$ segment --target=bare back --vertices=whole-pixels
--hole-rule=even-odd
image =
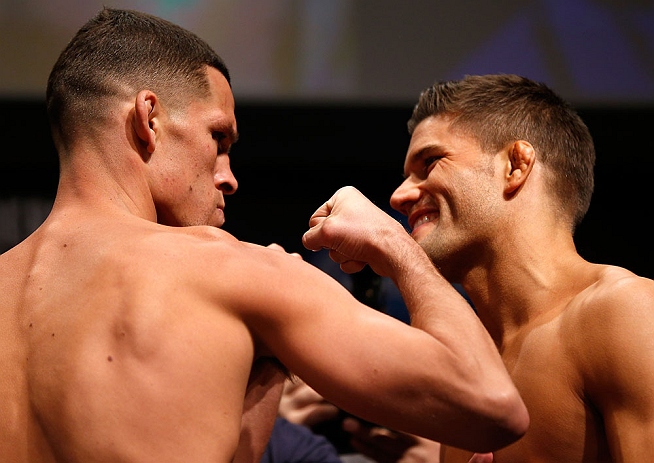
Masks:
[[[212,227],[165,227],[117,209],[56,204],[52,214],[30,238],[0,257],[3,300],[0,309],[4,330],[0,339],[5,377],[1,393],[8,398],[0,412],[1,431],[0,452],[15,461],[190,461],[197,462],[258,461],[274,421],[284,376],[269,362],[276,359],[336,405],[369,421],[475,450],[497,448],[515,440],[525,430],[528,416],[491,340],[467,304],[435,271],[426,256],[397,222],[375,209],[401,240],[394,251],[414,253],[419,263],[395,271],[424,330],[401,322],[359,303],[343,286],[314,267],[281,251],[238,241],[227,233]],[[468,436],[460,431],[472,428],[477,431]],[[433,419],[442,416],[458,417],[451,420]]]
[[[55,457],[69,461],[167,461],[181,456],[188,461],[231,461],[239,438],[244,394],[256,348],[243,322],[214,303],[195,296],[199,291],[193,283],[197,273],[192,250],[205,238],[196,236],[198,229],[171,229],[139,220],[140,225],[127,227],[118,221],[78,221],[72,219],[48,220],[36,233],[0,258],[2,303],[0,310],[2,365],[3,370],[0,454],[9,461],[52,461]]]
[[[651,386],[654,375],[654,346],[651,335],[654,325],[654,295],[653,282],[636,276],[620,267],[593,266],[594,282],[560,307],[549,311],[525,327],[519,335],[507,343],[502,353],[503,360],[530,413],[531,420],[530,429],[522,439],[508,447],[494,453],[494,462],[587,462],[644,461],[648,458],[640,453],[654,442],[654,395]],[[443,447],[444,463],[469,461],[470,453]]]

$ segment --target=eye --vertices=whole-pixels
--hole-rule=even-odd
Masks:
[[[439,161],[444,156],[429,156],[424,159],[424,165],[425,169],[429,169],[432,165]]]
[[[227,135],[223,132],[218,131],[214,131],[213,133],[212,131],[212,138],[217,141],[218,146],[218,150],[217,148],[218,153],[222,153],[230,151],[229,150],[229,144],[225,141],[228,139]]]

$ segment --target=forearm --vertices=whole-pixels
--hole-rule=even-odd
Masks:
[[[238,447],[233,459],[234,463],[258,462],[264,451],[274,425],[286,375],[279,365],[265,358],[262,358],[254,362],[244,401],[240,435]]]
[[[495,344],[470,305],[437,270],[420,246],[411,237],[409,242],[397,236],[394,247],[386,246],[394,251],[386,254],[392,269],[390,275],[402,294],[411,318],[411,325],[429,334],[438,341],[439,367],[447,374],[442,379],[444,388],[457,391],[450,399],[460,402],[462,413],[470,413],[477,416],[470,429],[485,429],[484,421],[488,425],[489,435],[494,435],[500,441],[505,438],[507,444],[525,431],[528,420],[526,409],[505,368]],[[496,435],[491,429],[497,425]]]
[[[451,444],[481,451],[493,450],[512,442],[525,432],[528,419],[526,410],[505,369],[495,345],[469,304],[440,274],[422,249],[399,223],[380,210],[352,187],[340,190],[311,217],[309,230],[304,234],[304,245],[310,249],[329,248],[331,257],[346,271],[358,271],[367,263],[379,275],[391,277],[402,294],[410,314],[412,326],[423,332],[409,335],[399,342],[395,333],[397,357],[407,364],[404,375],[417,375],[404,383],[421,384],[403,394],[407,407],[418,407],[422,411],[414,417],[419,420],[421,413],[435,417],[445,414],[446,424],[433,424],[428,420],[417,427],[406,421],[406,431],[429,437],[446,436]],[[433,427],[434,433],[424,430]]]
[[[461,356],[469,356],[471,360],[488,360],[493,365],[502,366],[501,359],[493,342],[472,308],[469,304],[440,273],[420,246],[412,237],[402,230],[398,232],[394,230],[376,243],[376,257],[378,261],[377,266],[383,268],[399,289],[411,318],[411,325],[429,333],[447,346],[452,348],[454,353]]]
[[[459,356],[469,356],[471,360],[490,361],[492,365],[502,366],[501,358],[492,340],[470,305],[439,272],[419,245],[410,238],[412,243],[402,245],[401,250],[397,251],[400,246],[395,246],[397,256],[389,257],[392,261],[392,272],[391,277],[402,295],[411,319],[411,325],[427,332],[452,349]]]

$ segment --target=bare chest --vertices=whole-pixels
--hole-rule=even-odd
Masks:
[[[602,420],[596,409],[585,397],[583,379],[579,370],[579,344],[574,338],[576,330],[565,329],[566,321],[562,314],[546,322],[527,330],[504,348],[502,355],[504,362],[530,413],[530,427],[526,435],[514,445],[496,453],[496,461],[501,461],[587,462],[610,461]]]
[[[495,463],[546,462],[597,462],[610,461],[602,420],[592,405],[585,399],[583,382],[579,374],[575,359],[574,344],[563,338],[556,319],[543,326],[540,326],[504,348],[502,356],[506,366],[530,414],[530,427],[524,437],[514,444],[494,453]],[[448,463],[462,461],[466,463],[472,454],[453,449],[445,448],[443,462]]]
[[[518,344],[508,349],[503,357],[508,370],[525,403],[530,414],[530,427],[526,435],[514,445],[496,453],[496,462],[508,461],[595,462],[608,460],[605,435],[601,418],[591,403],[585,399],[583,382],[578,371],[572,344],[562,337],[555,321],[548,326],[539,327]]]

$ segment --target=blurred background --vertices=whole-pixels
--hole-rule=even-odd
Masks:
[[[342,185],[354,185],[385,209],[392,191],[400,183],[403,159],[409,139],[405,126],[420,92],[437,80],[458,79],[466,74],[515,73],[546,83],[576,107],[594,135],[597,150],[596,189],[590,211],[575,235],[580,254],[591,261],[621,265],[651,279],[653,250],[650,225],[654,156],[654,0],[497,0],[492,2],[416,0],[142,0],[104,2],[92,0],[0,0],[0,129],[3,141],[0,162],[0,251],[8,249],[33,231],[46,217],[56,191],[58,165],[45,114],[44,94],[49,70],[72,35],[104,5],[146,11],[179,24],[206,39],[225,60],[231,72],[241,139],[233,149],[232,167],[240,183],[237,194],[227,200],[225,228],[239,238],[261,244],[277,242],[333,273],[324,255],[304,252],[300,241],[311,213]],[[362,283],[334,274],[353,289],[387,285],[363,274]],[[396,296],[375,292],[385,305]]]

